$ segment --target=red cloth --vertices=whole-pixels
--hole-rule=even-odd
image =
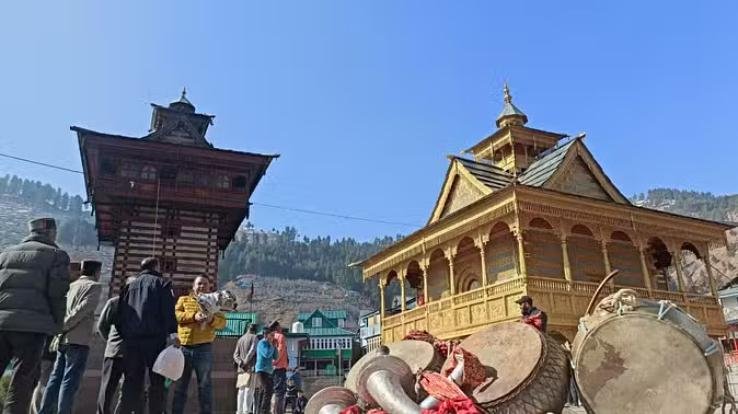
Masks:
[[[531,313],[530,315],[524,315],[520,321],[524,323],[532,326],[544,333],[546,329],[546,318],[545,314],[541,311]]]
[[[340,412],[340,414],[361,414],[361,410],[358,405],[355,404],[348,407],[347,407]]]
[[[365,414],[389,414],[383,410],[379,408],[374,408],[376,409],[371,409]]]
[[[459,398],[465,398],[466,396],[462,390],[451,380],[439,373],[429,371],[425,371],[420,375],[419,382],[422,388],[430,395],[441,401]]]
[[[476,405],[475,405],[471,399],[467,397],[466,397],[442,401],[439,406],[433,409],[426,409],[422,411],[422,414],[483,414]]]
[[[459,363],[457,356],[461,358],[464,367],[463,369],[462,386],[466,389],[473,389],[486,380],[486,371],[484,367],[476,356],[457,345],[449,355],[448,358],[450,359],[449,366],[444,373],[447,377]]]

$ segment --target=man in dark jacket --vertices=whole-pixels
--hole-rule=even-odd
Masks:
[[[8,248],[0,254],[0,372],[4,372],[11,360],[15,359],[14,368],[6,398],[3,412],[7,414],[27,414],[43,349],[47,336],[55,335],[61,331],[66,309],[66,301],[65,296],[69,288],[69,256],[55,244],[56,234],[56,223],[52,218],[35,219],[29,223],[30,235],[19,244]]]
[[[97,332],[106,342],[103,361],[101,382],[99,390],[97,406],[97,414],[110,414],[111,412],[120,413],[120,398],[113,412],[111,409],[112,400],[118,388],[119,381],[123,376],[123,340],[115,325],[119,300],[120,296],[115,296],[107,301],[103,308],[97,323]],[[126,285],[136,280],[135,277],[129,277],[126,281]]]
[[[157,357],[166,345],[167,337],[177,331],[177,323],[175,317],[175,303],[170,282],[164,279],[159,271],[159,260],[152,257],[143,260],[141,266],[142,272],[137,279],[123,288],[118,305],[118,316],[116,325],[123,339],[123,351],[124,381],[122,391],[121,411],[127,414],[136,409],[137,403],[142,398],[145,370],[149,370],[149,389],[148,394],[149,412],[153,414],[161,413],[164,409],[164,377],[153,372],[152,368]]]

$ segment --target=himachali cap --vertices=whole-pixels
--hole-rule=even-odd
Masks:
[[[521,304],[526,302],[532,305],[533,301],[533,300],[530,296],[526,295],[525,295],[516,300],[517,305],[518,304]]]
[[[102,267],[102,263],[98,261],[92,260],[85,260],[81,262],[81,273],[84,275],[92,275],[98,270]]]
[[[38,218],[40,219],[35,219],[28,222],[28,227],[30,232],[46,231],[56,229],[56,223],[55,219],[51,218]]]

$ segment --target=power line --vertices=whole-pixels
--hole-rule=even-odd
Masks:
[[[0,153],[0,157],[3,157],[11,159],[25,162],[46,167],[60,170],[68,172],[83,174],[83,171],[75,170],[47,163],[37,161],[29,159],[19,157],[3,153]]]
[[[403,226],[415,228],[423,227],[421,225],[409,223],[367,218],[322,211],[305,209],[266,203],[252,202],[251,204],[269,208],[308,214],[358,221],[382,224]],[[0,153],[0,157],[3,157],[63,171],[72,173],[83,174],[82,171],[72,169],[52,164],[29,159],[8,154]]]
[[[395,225],[399,225],[417,228],[423,226],[416,224],[390,221],[353,216],[339,214],[299,208],[254,202],[251,204],[265,207],[279,209],[301,213],[325,216],[344,219],[377,223]]]

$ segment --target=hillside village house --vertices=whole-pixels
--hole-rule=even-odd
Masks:
[[[360,314],[359,328],[360,326],[359,335],[363,354],[364,353],[370,352],[380,347],[381,337],[381,315],[379,311],[365,311]]]
[[[496,130],[467,150],[468,157],[450,156],[446,176],[427,226],[360,263],[365,281],[379,284],[380,291],[382,343],[399,341],[411,329],[427,330],[441,339],[464,337],[490,324],[519,319],[519,310],[515,300],[525,294],[532,296],[538,306],[549,313],[549,331],[561,339],[573,340],[578,321],[599,282],[613,269],[621,271],[604,293],[623,287],[635,289],[641,297],[671,300],[701,320],[713,336],[724,336],[726,326],[717,297],[709,253],[710,248],[725,245],[728,225],[633,206],[607,176],[585,144],[584,134],[575,137],[528,127],[528,116],[515,106],[506,84],[503,110],[496,121]],[[390,315],[386,308],[384,293],[390,283],[399,284],[402,297],[416,296],[422,299],[413,310],[402,302],[400,313]],[[709,277],[709,284],[696,284],[683,273],[680,257],[688,253],[703,261]]]
[[[301,365],[308,373],[312,371],[314,375],[339,375],[350,368],[354,351],[355,333],[346,329],[348,314],[346,310],[316,310],[312,312],[299,312],[298,321],[302,323],[304,331],[309,337],[309,346],[302,352]]]

